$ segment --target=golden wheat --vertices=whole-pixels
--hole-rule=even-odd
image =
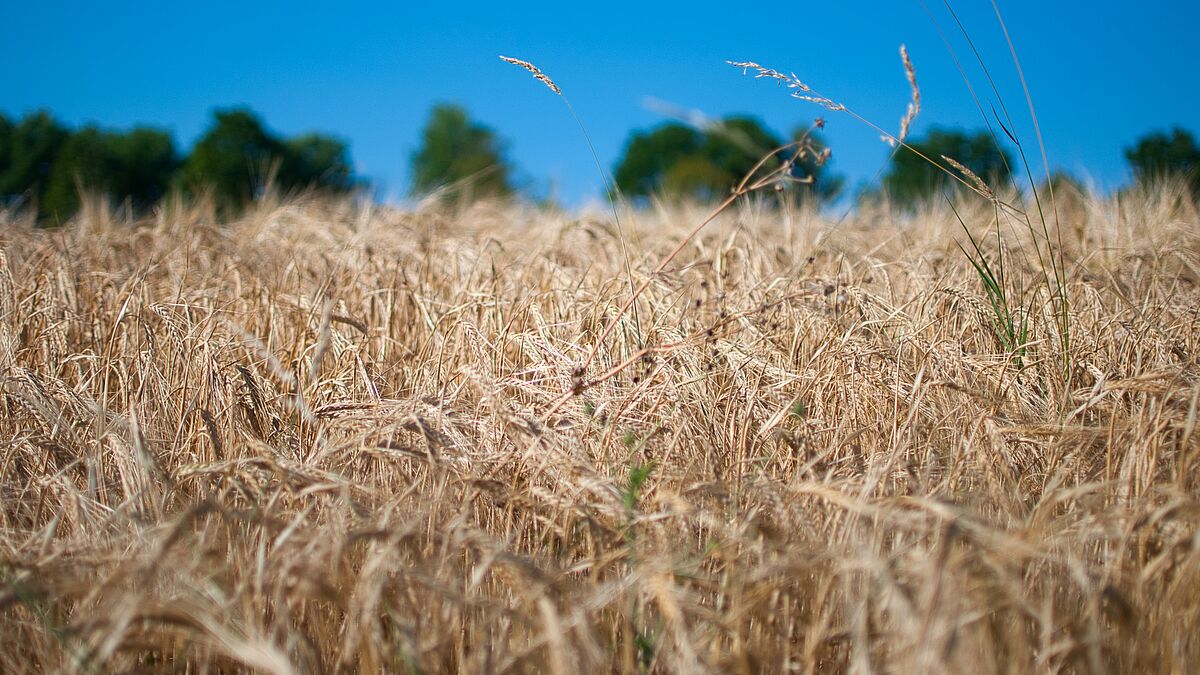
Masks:
[[[168,211],[130,228],[93,209],[54,233],[5,214],[0,238],[0,672],[170,672],[1187,672],[1200,662],[1200,505],[1195,424],[1200,390],[1200,222],[1193,203],[1164,188],[1087,202],[1088,232],[1069,248],[1076,386],[1064,387],[1053,324],[1034,269],[1011,270],[1028,291],[1034,331],[1021,368],[1000,346],[977,275],[952,242],[961,227],[951,211],[934,205],[910,219],[864,207],[818,247],[829,225],[819,214],[743,201],[688,240],[703,212],[687,205],[623,216],[652,262],[687,244],[663,270],[640,267],[642,335],[623,322],[598,344],[628,298],[621,242],[609,224],[509,206],[415,213],[309,200],[263,204],[237,222],[214,223],[202,208]],[[988,228],[995,212],[984,202],[958,212],[971,227]]]

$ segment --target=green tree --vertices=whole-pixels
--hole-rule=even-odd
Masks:
[[[774,151],[783,145],[783,141],[765,128],[756,119],[748,117],[729,117],[705,129],[700,153],[727,175],[728,179],[720,192],[727,193],[732,185],[750,171],[765,155]]]
[[[11,161],[11,150],[15,126],[11,120],[4,114],[0,112],[0,182],[5,181],[5,175],[8,171]],[[10,196],[7,191],[3,188],[8,186],[0,185],[0,205]]]
[[[54,161],[39,208],[43,214],[61,222],[78,210],[79,202],[77,185],[85,185],[91,188],[99,188],[110,174],[113,163],[106,136],[96,128],[90,127],[71,134],[63,144]]]
[[[784,143],[753,117],[729,117],[700,130],[671,121],[648,131],[635,133],[630,139],[614,171],[614,180],[625,197],[639,199],[658,194],[666,197],[710,200],[723,198],[765,156],[780,148]],[[801,185],[797,192],[802,198],[832,196],[841,181],[821,179],[822,174],[827,174],[825,162],[817,160],[818,148],[814,147],[792,170],[795,178],[811,177],[815,179],[812,185]],[[779,161],[790,159],[793,152],[780,151]],[[816,146],[820,141],[811,137],[809,142]]]
[[[114,135],[111,140],[112,150],[118,169],[110,179],[109,191],[122,198],[131,198],[137,207],[148,207],[166,195],[176,172],[182,163],[171,134],[164,130],[145,127],[138,127],[124,134]]]
[[[1143,181],[1160,180],[1169,176],[1179,176],[1187,180],[1193,195],[1200,195],[1200,151],[1192,134],[1183,129],[1176,127],[1169,134],[1162,132],[1154,132],[1141,137],[1133,147],[1126,148],[1124,154],[1138,180]]]
[[[461,194],[468,193],[474,197],[508,196],[514,192],[511,178],[513,171],[505,156],[505,146],[491,129],[471,120],[464,108],[451,104],[439,104],[432,109],[429,119],[422,132],[421,145],[411,158],[412,179],[410,193],[414,195],[429,194],[441,189],[452,187]]]
[[[356,186],[347,144],[340,140],[320,134],[312,133],[288,139],[284,143],[284,160],[279,172],[279,182],[289,188],[309,189],[313,188],[341,192],[349,191]]]
[[[265,127],[258,115],[247,108],[215,110],[213,124],[197,142],[181,167],[179,180],[184,188],[195,194],[210,189],[219,207],[238,210],[260,196],[272,180],[275,187],[285,192],[310,189],[345,193],[357,186],[347,145],[338,139],[314,133],[286,139],[278,137]]]
[[[33,200],[39,199],[44,191],[56,156],[68,136],[67,130],[60,125],[45,110],[26,115],[20,122],[15,124],[3,116],[0,122],[0,198],[7,200],[23,198]]]
[[[671,168],[687,158],[696,156],[702,144],[702,135],[693,128],[671,121],[647,132],[636,132],[630,139],[614,171],[614,180],[618,189],[628,198],[647,197],[661,190]],[[715,172],[720,170],[706,163],[703,170]],[[699,170],[686,168],[682,171],[686,173]]]
[[[968,168],[995,190],[1008,181],[1011,175],[1011,160],[1007,152],[997,146],[990,134],[981,131],[970,134],[959,130],[934,128],[922,139],[911,139],[908,144],[925,157],[920,156],[907,148],[900,148],[883,179],[883,188],[896,203],[909,208],[947,188],[957,189],[961,184],[949,175],[941,167],[957,176],[961,174],[942,157],[948,157]],[[937,162],[936,166],[927,160]]]
[[[734,181],[731,173],[717,165],[713,160],[702,155],[689,155],[678,159],[667,168],[654,192],[667,196],[678,197],[685,196],[702,201],[709,201],[727,196]]]
[[[60,221],[65,220],[79,208],[79,188],[104,193],[118,200],[129,200],[135,208],[145,208],[158,201],[166,192],[180,162],[170,133],[152,128],[136,128],[127,133],[109,132],[90,126],[71,134],[62,146],[54,161],[40,209],[44,214]]]
[[[194,193],[210,190],[219,207],[240,209],[259,196],[266,187],[272,171],[278,168],[285,154],[285,145],[265,129],[259,117],[247,108],[235,108],[215,111],[213,124],[197,142],[181,168],[180,180],[184,188]]]

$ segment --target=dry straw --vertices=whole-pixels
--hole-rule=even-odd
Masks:
[[[711,223],[641,292],[650,347],[615,339],[600,345],[593,384],[545,420],[603,326],[628,299],[614,242],[561,215],[485,204],[441,228],[392,210],[315,202],[282,204],[218,226],[198,216],[188,238],[167,224],[94,222],[50,232],[13,226],[0,244],[7,265],[0,333],[11,345],[0,373],[0,672],[88,671],[295,672],[418,670],[429,672],[846,672],[865,654],[880,672],[1184,672],[1200,658],[1196,411],[1200,366],[1186,357],[1200,342],[1189,308],[1200,305],[1200,289],[1180,283],[1198,264],[1200,217],[1166,193],[1142,192],[1088,204],[1097,218],[1073,255],[1087,270],[1072,308],[1088,366],[1080,389],[1058,387],[1051,321],[1036,312],[1024,370],[1001,352],[975,270],[950,244],[959,226],[948,209],[906,219],[873,212],[852,215],[839,230],[837,255],[811,253],[805,244],[824,220],[785,226],[771,209],[743,202],[736,221]],[[686,240],[698,212],[683,206],[638,214],[629,221],[651,251],[670,251]],[[991,204],[976,199],[959,213],[969,223],[992,217]],[[1034,244],[1014,239],[1005,254]]]
[[[1000,347],[974,262],[952,248],[961,222],[991,222],[996,207],[981,200],[906,217],[865,209],[841,224],[835,255],[811,250],[811,236],[829,224],[816,212],[797,225],[760,203],[739,202],[736,222],[713,222],[743,194],[780,178],[778,168],[750,174],[713,212],[680,205],[636,214],[628,224],[649,251],[669,251],[632,295],[612,280],[625,269],[611,239],[560,213],[486,203],[432,229],[425,215],[316,199],[264,205],[238,221],[214,223],[201,206],[130,225],[96,209],[52,233],[7,220],[0,252],[0,648],[0,672],[577,672],[1191,672],[1200,660],[1200,484],[1198,287],[1200,214],[1174,191],[1143,188],[1087,205],[1096,218],[1070,255],[1080,269],[1070,319],[1077,326],[1084,387],[1063,385],[1053,317],[1034,310],[1022,367]],[[637,297],[646,309],[647,346],[604,338]],[[581,361],[593,357],[605,372],[564,402]],[[741,63],[815,101],[825,100],[794,77]],[[1037,248],[1037,232],[1005,241],[995,255]],[[508,58],[560,93],[533,65]],[[1039,286],[1018,289],[1040,302]]]

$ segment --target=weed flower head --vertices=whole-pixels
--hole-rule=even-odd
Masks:
[[[563,91],[544,73],[537,67],[530,62],[502,55],[498,58],[506,62],[520,67],[528,71],[537,79],[542,82],[556,94],[561,96]]]
[[[762,66],[754,62],[726,61],[731,65],[742,70],[745,75],[751,70],[756,71],[755,79],[774,79],[780,82],[789,89],[793,90],[790,95],[794,98],[815,103],[831,111],[841,111],[845,109],[843,105],[823,96],[819,95],[793,73],[787,74]]]
[[[909,133],[911,124],[920,112],[920,90],[916,80],[915,70],[905,45],[900,45],[900,52],[906,77],[911,87],[912,97],[905,114],[901,121],[900,130],[895,142],[903,142]]]

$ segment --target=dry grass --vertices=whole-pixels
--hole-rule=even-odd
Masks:
[[[1122,196],[1119,203],[1080,198],[1066,215],[1075,389],[1065,388],[1050,301],[1034,267],[1020,270],[1020,231],[1008,239],[1013,270],[1038,297],[1024,372],[1000,349],[977,275],[953,243],[962,228],[948,210],[906,218],[866,209],[834,229],[817,215],[741,203],[693,240],[637,300],[648,350],[642,352],[629,319],[604,342],[586,374],[577,371],[629,294],[621,243],[609,220],[482,205],[461,213],[407,213],[314,202],[267,204],[240,222],[214,224],[201,210],[168,212],[132,228],[91,209],[64,231],[35,231],[9,214],[0,233],[0,672],[365,672],[1187,672],[1200,662],[1200,516],[1196,421],[1200,384],[1200,221],[1193,206],[1166,188]],[[704,213],[678,206],[622,217],[641,243],[632,267],[639,284]],[[985,233],[993,212],[985,205],[962,216]],[[582,392],[546,415],[572,387]]]

